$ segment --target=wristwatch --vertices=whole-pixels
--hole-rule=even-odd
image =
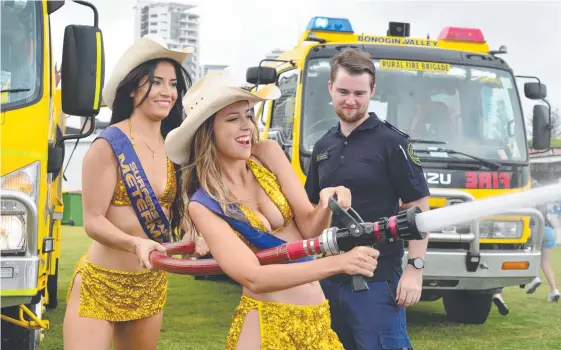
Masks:
[[[417,269],[423,269],[425,264],[424,265],[424,260],[421,258],[411,258],[413,259],[408,259],[408,263]]]

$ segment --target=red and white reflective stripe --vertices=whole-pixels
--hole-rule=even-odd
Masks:
[[[310,247],[313,255],[319,254],[321,253],[321,249],[319,237],[316,237],[310,241]]]
[[[304,253],[305,251],[306,256],[309,256],[310,255],[308,249],[308,240],[303,240],[302,242],[303,246],[303,248],[302,246]]]

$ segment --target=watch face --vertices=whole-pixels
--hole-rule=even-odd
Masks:
[[[422,259],[414,259],[413,262],[414,266],[419,269],[423,268],[424,264]]]

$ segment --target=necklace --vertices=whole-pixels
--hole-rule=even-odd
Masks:
[[[128,123],[130,135],[131,142],[134,148],[135,146],[135,140],[133,135],[131,118],[129,116],[128,121]],[[143,139],[144,142],[148,149],[152,152],[153,156],[153,159],[155,159],[155,150],[150,147],[146,141],[146,140]]]
[[[150,148],[150,152],[151,150],[153,154],[153,159],[155,159],[155,150],[152,149],[144,139],[144,142],[146,145],[149,150]]]

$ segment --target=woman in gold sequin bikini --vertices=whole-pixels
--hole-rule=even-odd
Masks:
[[[140,220],[132,206],[126,185],[130,187],[130,178],[124,184],[119,166],[123,161],[117,159],[115,146],[102,136],[111,133],[120,137],[119,143],[128,142],[129,156],[135,154],[167,220],[169,229],[156,238],[167,241],[172,232],[177,232],[183,211],[176,166],[166,157],[163,140],[169,131],[180,125],[183,114],[181,100],[192,80],[181,65],[191,54],[192,50],[178,51],[170,50],[158,37],[144,36],[128,48],[115,67],[103,90],[103,100],[112,111],[110,126],[96,139],[84,157],[82,173],[82,191],[85,231],[93,240],[87,252],[78,262],[70,284],[63,331],[65,350],[110,349],[112,342],[115,349],[156,349],[159,337],[167,291],[167,276],[164,272],[151,270],[148,254],[154,250],[166,251],[157,239],[150,239],[145,230],[148,226],[144,220]]]
[[[168,134],[165,143],[168,156],[176,163],[184,166],[184,190],[189,198],[188,217],[196,232],[202,234],[212,254],[224,272],[243,286],[243,295],[234,313],[232,323],[226,342],[226,349],[258,349],[301,350],[325,349],[334,350],[343,348],[337,336],[331,329],[329,305],[317,280],[339,273],[360,274],[372,277],[379,251],[366,247],[359,247],[341,255],[286,264],[260,266],[254,253],[263,241],[280,243],[318,236],[330,224],[331,212],[327,206],[328,199],[335,195],[343,209],[351,205],[350,190],[340,187],[323,189],[319,206],[314,207],[309,201],[303,187],[278,144],[269,140],[259,141],[257,127],[251,109],[256,103],[274,100],[280,96],[280,90],[273,84],[255,92],[233,86],[224,73],[210,73],[194,84],[183,101],[187,116],[182,125]],[[236,226],[231,219],[245,223],[245,226]],[[254,229],[258,230],[256,237],[249,234]]]

